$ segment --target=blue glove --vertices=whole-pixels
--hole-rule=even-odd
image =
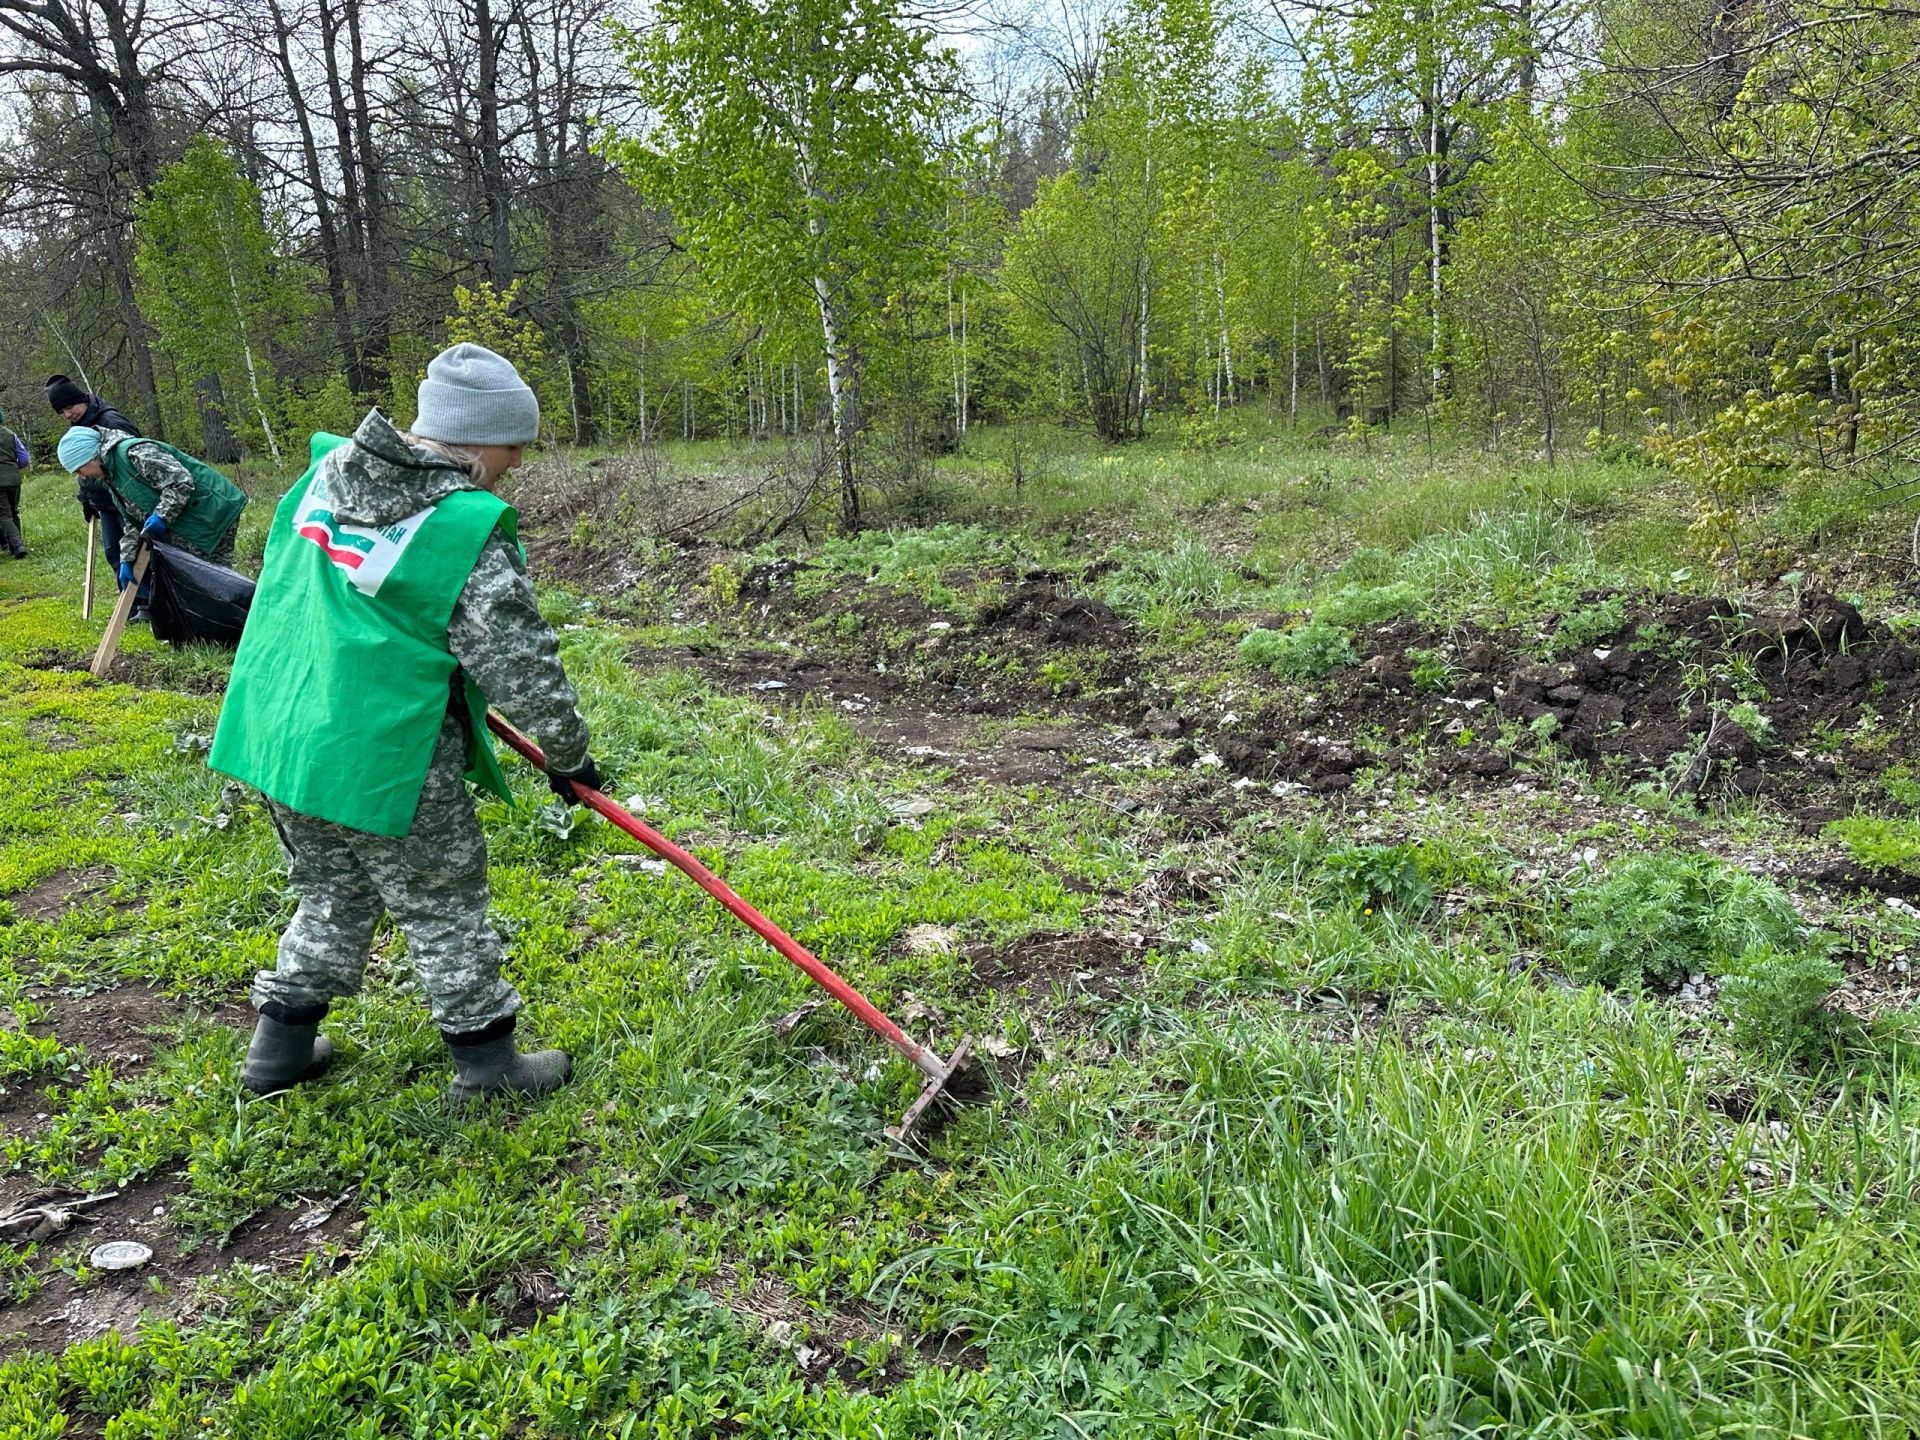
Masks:
[[[147,518],[142,527],[142,537],[150,539],[164,533],[167,528],[167,521],[155,512]]]
[[[122,561],[118,568],[118,588],[123,590],[133,582],[133,571],[131,563]]]

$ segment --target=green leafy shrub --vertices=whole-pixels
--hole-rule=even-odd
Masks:
[[[1236,650],[1242,664],[1268,669],[1283,678],[1297,681],[1318,680],[1343,666],[1355,663],[1358,657],[1344,629],[1318,620],[1290,631],[1253,630],[1243,637]]]
[[[1411,678],[1417,692],[1425,694],[1441,693],[1451,690],[1458,678],[1458,671],[1440,650],[1414,647],[1405,652],[1411,664]]]
[[[1911,809],[1920,809],[1920,779],[1908,765],[1894,765],[1882,775],[1882,785],[1888,796],[1898,804]]]
[[[1820,944],[1784,949],[1762,944],[1746,952],[1725,971],[1719,990],[1720,1003],[1730,1022],[1735,1043],[1775,1061],[1808,1061],[1830,1046],[1836,1018],[1823,1004],[1843,977],[1843,971]]]
[[[1565,614],[1561,617],[1549,642],[1549,653],[1559,655],[1591,648],[1607,637],[1617,634],[1627,624],[1625,597],[1615,596],[1599,603],[1582,607]]]
[[[1322,865],[1340,892],[1353,903],[1375,909],[1391,909],[1416,914],[1432,906],[1433,892],[1420,863],[1418,844],[1393,845],[1378,844],[1344,847],[1327,853]]]
[[[1602,880],[1578,892],[1568,906],[1559,938],[1577,978],[1594,983],[1625,986],[1649,979],[1672,985],[1692,973],[1720,974],[1755,947],[1798,948],[1807,931],[1790,898],[1778,886],[1706,856],[1648,855],[1635,856],[1614,865]]]
[[[1762,712],[1756,703],[1749,701],[1739,701],[1726,709],[1726,718],[1744,732],[1751,741],[1760,746],[1770,745],[1774,740],[1772,720]]]
[[[1859,864],[1873,870],[1920,875],[1920,820],[1872,816],[1856,816],[1831,823],[1826,830],[1828,837],[1838,841]]]
[[[1376,586],[1345,584],[1315,605],[1315,619],[1331,624],[1350,627],[1375,624],[1414,613],[1419,609],[1423,596],[1418,586],[1406,581]]]

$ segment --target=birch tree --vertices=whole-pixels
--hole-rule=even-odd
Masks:
[[[860,525],[861,499],[856,467],[863,351],[889,295],[940,273],[934,242],[951,196],[932,138],[957,89],[953,62],[889,0],[824,0],[736,4],[726,0],[663,0],[651,30],[625,36],[625,57],[657,123],[615,147],[633,179],[650,199],[665,202],[707,280],[751,318],[776,325],[805,306],[817,316],[840,487],[840,520],[849,531]]]

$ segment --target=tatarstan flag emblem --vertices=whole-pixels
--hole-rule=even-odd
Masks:
[[[371,538],[342,532],[330,510],[312,510],[304,517],[297,530],[298,534],[318,544],[332,562],[350,569],[358,569],[373,550],[375,541]]]
[[[432,514],[431,506],[389,525],[375,527],[341,522],[335,514],[323,474],[316,477],[291,521],[294,534],[315,544],[354,590],[370,597],[376,594]]]

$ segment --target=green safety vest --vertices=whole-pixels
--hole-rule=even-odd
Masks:
[[[153,445],[175,458],[187,469],[194,481],[194,497],[185,510],[168,526],[171,535],[202,556],[215,551],[235,528],[248,499],[226,476],[206,463],[161,441],[131,438],[111,444],[100,456],[110,486],[140,518],[152,515],[160,495],[133,466],[126,452],[132,444]]]
[[[347,439],[316,433],[310,468],[279,505],[268,536],[261,577],[235,660],[209,759],[212,769],[247,783],[291,810],[377,835],[408,834],[448,706],[456,661],[446,639],[449,619],[483,547],[497,525],[517,544],[514,509],[485,490],[462,490],[383,528],[343,524],[335,518],[320,470],[323,457]],[[485,730],[486,699],[463,676],[469,733],[467,778],[508,800],[511,796]]]

